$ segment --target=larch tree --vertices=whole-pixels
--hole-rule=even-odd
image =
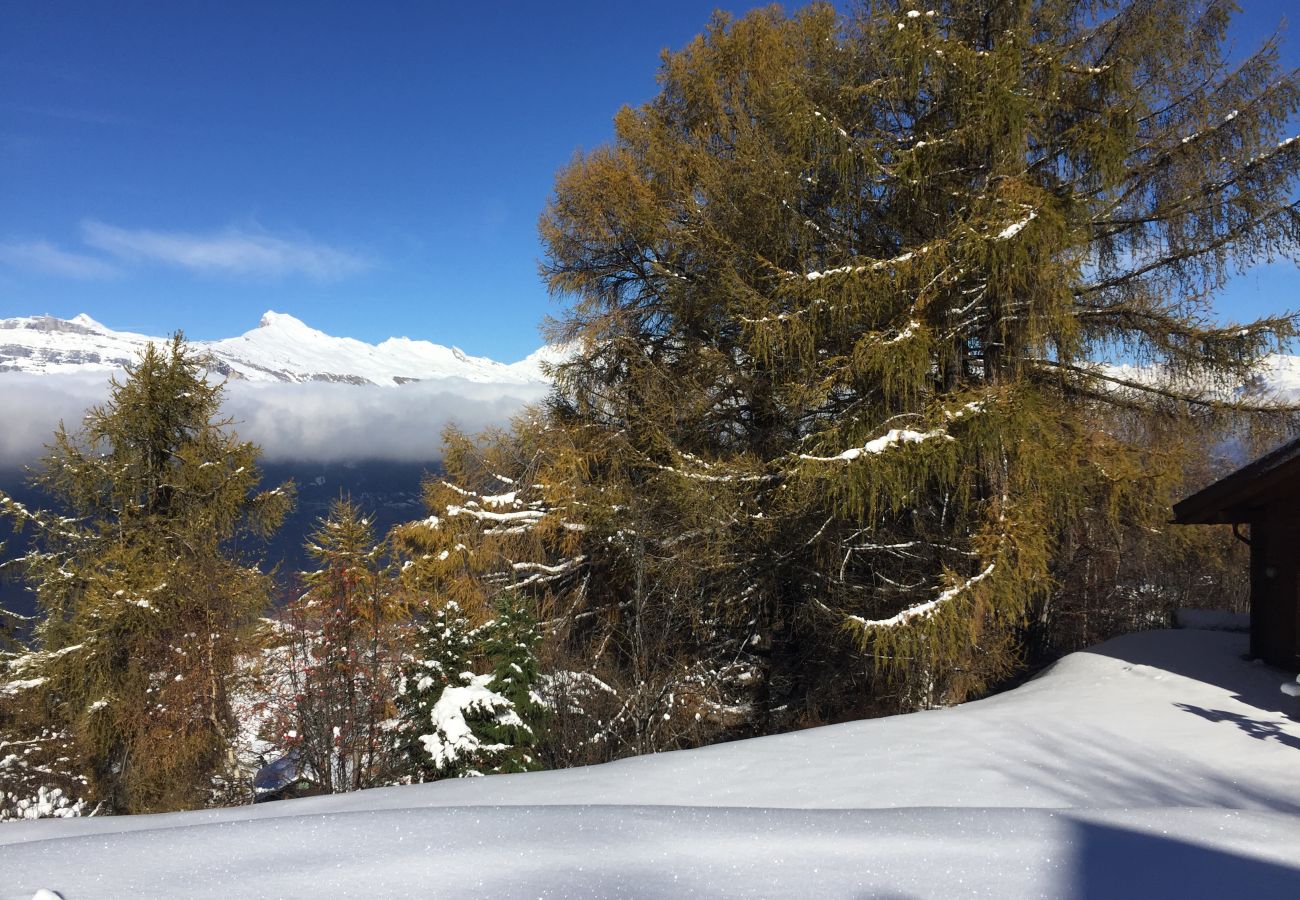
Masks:
[[[763,731],[850,712],[867,685],[905,707],[957,701],[1010,671],[1021,628],[1051,597],[1059,552],[1089,516],[1117,530],[1156,527],[1166,518],[1190,432],[1240,416],[1289,414],[1284,404],[1235,392],[1296,329],[1289,313],[1238,324],[1216,317],[1212,298],[1232,272],[1300,249],[1296,188],[1300,142],[1285,131],[1300,102],[1300,75],[1278,69],[1278,37],[1233,63],[1224,44],[1234,4],[1213,0],[879,0],[843,19],[827,4],[787,16],[774,7],[734,20],[720,14],[685,50],[664,55],[655,99],[617,113],[613,143],[578,157],[561,173],[541,226],[549,287],[572,304],[551,335],[579,349],[558,367],[547,423],[557,436],[536,480],[579,534],[587,615],[626,636],[651,626],[740,692],[720,709]]]
[[[202,806],[215,776],[227,768],[234,727],[227,687],[239,655],[250,649],[254,623],[269,603],[270,581],[246,558],[250,544],[271,534],[292,504],[292,484],[259,492],[258,447],[239,440],[220,411],[223,386],[208,379],[203,360],[177,335],[168,346],[148,345],[121,381],[112,380],[108,402],[91,409],[75,433],[60,427],[34,480],[56,503],[59,514],[30,511],[10,501],[3,508],[20,525],[34,528],[37,548],[15,562],[36,593],[42,618],[36,630],[37,648],[19,662],[26,678],[37,683],[37,702],[52,729],[70,735],[94,797],[109,812],[143,812]]]
[[[299,772],[328,794],[387,784],[393,766],[391,740],[386,724],[391,719],[405,636],[406,612],[388,559],[386,543],[376,540],[369,518],[349,498],[339,498],[317,524],[305,547],[316,568],[302,574],[305,590],[280,613],[279,644],[267,679],[286,694],[273,702],[272,725],[277,743],[297,757]]]

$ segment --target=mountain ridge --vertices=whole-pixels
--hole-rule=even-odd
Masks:
[[[522,360],[509,364],[467,354],[458,348],[407,337],[391,337],[377,344],[325,334],[289,314],[269,311],[263,315],[257,327],[235,337],[191,342],[195,348],[212,355],[216,373],[233,380],[256,382],[328,382],[396,386],[423,381],[459,378],[473,382],[505,384],[536,384],[548,381],[542,367],[563,357],[563,349],[545,345]],[[0,319],[0,373],[63,374],[78,372],[113,372],[133,361],[145,344],[168,338],[111,329],[83,313],[68,319],[45,315]]]

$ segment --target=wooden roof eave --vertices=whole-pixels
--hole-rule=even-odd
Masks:
[[[1212,484],[1176,504],[1173,509],[1175,524],[1233,524],[1249,522],[1257,518],[1262,510],[1281,495],[1292,494],[1300,483],[1300,439],[1285,445]]]

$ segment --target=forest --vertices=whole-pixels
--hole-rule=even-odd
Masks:
[[[1128,631],[1167,626],[1176,607],[1242,607],[1246,551],[1224,530],[1169,527],[1172,503],[1298,430],[1300,409],[1253,387],[1265,355],[1292,347],[1300,317],[1287,311],[1237,322],[1213,304],[1227,278],[1263,260],[1300,258],[1300,141],[1288,136],[1300,104],[1300,73],[1279,69],[1277,37],[1234,57],[1224,39],[1235,5],[1215,0],[877,0],[843,15],[829,5],[716,17],[688,47],[664,54],[655,98],[617,113],[613,142],[578,156],[560,173],[540,222],[545,282],[564,307],[546,329],[570,353],[551,367],[552,393],[502,430],[444,434],[443,472],[424,484],[425,517],[377,534],[366,510],[342,496],[310,535],[308,572],[268,571],[258,553],[294,504],[294,484],[262,485],[258,451],[222,412],[223,386],[181,337],[146,350],[79,425],[58,430],[33,480],[55,503],[38,511],[0,494],[0,513],[37,542],[0,569],[38,598],[35,622],[0,617],[0,818],[153,812],[245,803],[266,792],[322,793],[591,763],[963,702],[1006,688],[1061,655]],[[279,781],[256,784],[258,770],[279,760]]]

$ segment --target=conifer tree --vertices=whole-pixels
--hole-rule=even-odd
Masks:
[[[310,557],[320,568],[302,574],[306,589],[282,614],[288,633],[286,665],[281,675],[289,694],[276,729],[289,749],[297,755],[301,773],[330,794],[385,784],[391,765],[383,722],[391,718],[401,644],[403,611],[383,544],[376,541],[369,520],[349,498],[339,498],[320,521],[305,546]]]
[[[428,752],[425,738],[433,729],[433,711],[446,688],[464,686],[464,675],[469,674],[477,632],[456,601],[450,600],[418,622],[412,658],[404,668],[397,698],[399,717],[399,739],[413,781],[422,782],[442,777],[444,768]]]
[[[543,709],[536,695],[539,672],[537,653],[542,637],[540,628],[523,597],[517,592],[507,591],[498,599],[496,616],[484,626],[483,650],[492,665],[491,689],[509,703],[512,716],[492,716],[480,730],[486,743],[505,746],[491,765],[491,772],[524,772],[540,768],[535,749],[543,719]]]
[[[534,693],[538,670],[535,653],[540,637],[538,626],[517,595],[504,594],[497,603],[498,616],[475,627],[455,601],[448,601],[419,626],[412,661],[407,665],[398,699],[401,738],[411,764],[412,780],[421,781],[533,770],[539,766],[533,750],[543,713]],[[488,672],[475,672],[475,668],[491,668]]]
[[[61,425],[34,480],[58,505],[62,514],[30,511],[11,501],[0,503],[17,524],[34,528],[39,548],[16,562],[36,593],[42,619],[36,631],[37,649],[23,660],[23,669],[40,682],[39,701],[52,731],[70,733],[96,799],[107,812],[143,812],[201,805],[212,776],[225,767],[234,729],[226,687],[239,654],[249,649],[252,626],[269,601],[269,580],[246,559],[246,541],[266,538],[279,524],[292,502],[292,484],[259,493],[258,447],[238,439],[220,413],[223,386],[207,379],[203,363],[178,334],[168,346],[147,345],[122,381],[112,380],[108,402],[91,409],[75,433]]]
[[[583,595],[625,636],[651,622],[696,659],[753,661],[755,727],[781,727],[820,713],[837,684],[857,692],[879,674],[902,706],[960,700],[1015,663],[1017,631],[1050,594],[1060,544],[1084,511],[1115,528],[1150,528],[1165,520],[1189,435],[1219,419],[1288,412],[1280,403],[1233,393],[1296,329],[1287,313],[1243,323],[1215,319],[1212,297],[1234,271],[1266,258],[1297,258],[1300,230],[1295,197],[1300,141],[1284,130],[1300,104],[1300,75],[1278,70],[1278,38],[1232,64],[1223,45],[1234,4],[1215,0],[872,0],[846,19],[820,4],[787,18],[776,7],[714,22],[683,51],[664,55],[657,98],[616,115],[614,143],[578,158],[562,173],[541,224],[550,288],[573,303],[551,335],[580,349],[559,369],[548,416],[552,451],[537,475],[553,508],[581,533]],[[853,661],[856,649],[870,656],[869,672]]]

